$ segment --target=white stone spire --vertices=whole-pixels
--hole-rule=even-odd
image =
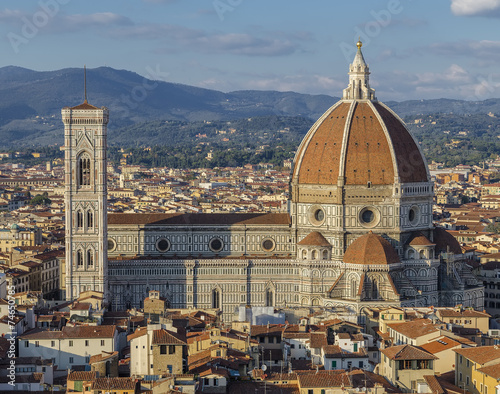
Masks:
[[[363,100],[376,100],[375,95],[375,90],[370,88],[369,83],[369,68],[364,59],[362,52],[361,53],[362,41],[357,41],[357,52],[352,63],[349,67],[349,85],[343,92],[343,99],[348,100],[358,99]]]

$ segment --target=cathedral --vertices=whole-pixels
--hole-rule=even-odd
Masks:
[[[103,292],[112,309],[141,307],[150,290],[158,290],[172,308],[220,308],[224,321],[229,321],[238,306],[311,307],[344,307],[359,315],[364,307],[411,306],[452,306],[459,305],[483,309],[483,287],[464,262],[458,242],[442,228],[434,227],[432,222],[433,186],[425,159],[418,145],[402,121],[390,108],[378,101],[369,83],[369,69],[358,41],[356,54],[349,68],[349,82],[341,100],[328,109],[312,126],[297,149],[291,174],[288,213],[146,214],[106,214],[106,147],[108,110],[87,103],[61,109],[65,131],[66,290],[68,299],[75,299],[82,291],[93,290]]]

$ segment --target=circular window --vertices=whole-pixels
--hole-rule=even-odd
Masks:
[[[373,222],[375,218],[375,215],[373,211],[369,209],[368,209],[364,211],[363,212],[361,216],[363,222],[368,224]]]
[[[378,224],[379,220],[379,213],[377,209],[372,207],[366,207],[361,210],[359,215],[359,219],[362,225],[366,227],[373,227]]]
[[[308,212],[308,216],[310,223],[316,226],[322,225],[324,223],[326,215],[324,209],[319,205],[314,205],[310,207]]]
[[[107,245],[108,252],[109,251],[113,251],[116,247],[116,243],[114,239],[110,238],[108,238]]]
[[[274,240],[270,238],[267,238],[262,241],[262,248],[266,251],[270,252],[271,251],[275,248],[275,244]]]
[[[324,211],[321,209],[319,209],[315,211],[314,215],[315,219],[319,222],[323,221],[325,217]]]
[[[223,248],[223,243],[221,239],[217,237],[210,240],[209,245],[210,249],[214,252],[218,252],[222,250]]]
[[[171,245],[169,240],[165,238],[161,238],[157,240],[156,245],[156,249],[160,252],[165,252],[169,250]]]
[[[418,224],[419,220],[419,210],[417,206],[412,206],[408,212],[408,219],[411,224],[414,225]]]

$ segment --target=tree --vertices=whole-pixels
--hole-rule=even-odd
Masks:
[[[47,197],[47,193],[45,193],[42,195],[39,194],[30,200],[29,205],[33,205],[31,206],[38,205],[49,205],[51,204],[51,200]]]

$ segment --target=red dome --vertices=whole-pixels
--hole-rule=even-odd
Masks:
[[[358,238],[349,246],[345,252],[343,260],[346,263],[352,264],[373,265],[381,265],[399,263],[400,261],[398,254],[389,242],[382,237],[371,232]]]
[[[293,179],[299,184],[337,185],[340,177],[344,177],[343,185],[366,185],[369,181],[373,185],[391,185],[399,179],[400,183],[421,182],[428,182],[427,166],[417,144],[401,120],[391,109],[376,101],[362,100],[341,100],[326,112],[309,131],[299,147],[295,160]]]

